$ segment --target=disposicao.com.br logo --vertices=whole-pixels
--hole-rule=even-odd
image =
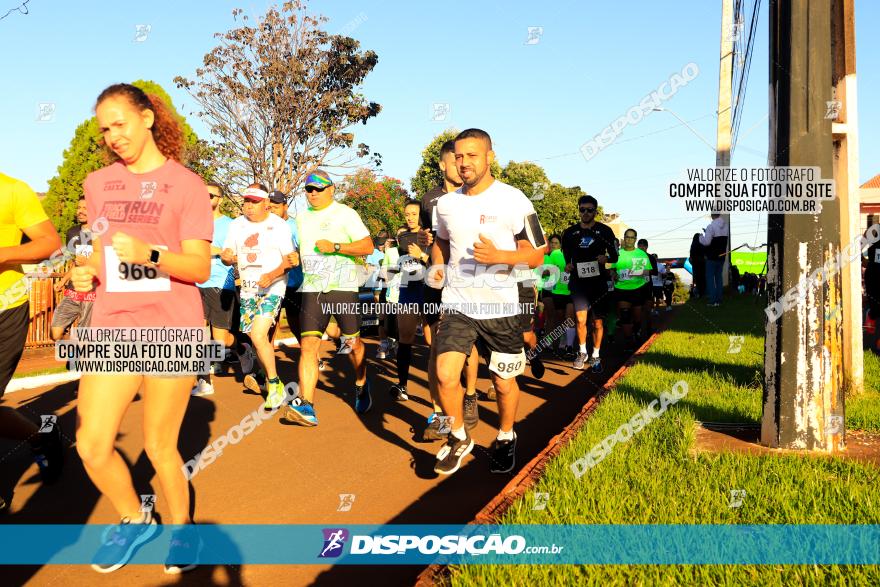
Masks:
[[[525,538],[520,535],[510,535],[504,538],[499,534],[481,535],[467,535],[452,534],[448,535],[351,535],[350,555],[493,555],[544,554],[557,554],[562,552],[564,546],[528,546]],[[336,557],[343,552],[348,533],[345,529],[323,529],[324,543],[320,558]]]

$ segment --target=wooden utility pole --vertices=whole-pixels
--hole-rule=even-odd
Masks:
[[[765,342],[765,377],[761,441],[770,447],[832,451],[844,448],[844,399],[841,320],[827,316],[827,310],[841,307],[841,276],[838,272],[821,283],[809,281],[810,274],[840,252],[840,209],[832,202],[826,202],[819,214],[773,214],[768,216],[768,293],[771,304],[804,280],[804,298],[775,320],[768,319]],[[827,102],[832,99],[832,1],[770,0],[770,152],[774,166],[814,166],[820,168],[824,179],[833,177],[833,154],[831,120],[826,118]]]
[[[733,64],[734,33],[742,34],[738,27],[734,29],[733,15],[733,0],[721,0],[722,6],[720,56],[719,78],[716,162],[716,167],[729,167],[731,160],[731,135]],[[722,273],[724,286],[728,285],[729,280],[731,239],[728,231],[727,253],[724,257],[724,263]],[[729,214],[722,214],[729,231],[731,218]]]
[[[867,228],[860,226],[858,131],[855,48],[854,0],[835,0],[832,4],[832,38],[833,58],[832,69],[834,96],[826,115],[833,117],[832,124],[834,147],[834,169],[835,187],[840,207],[841,229],[840,247],[852,242]],[[840,314],[843,331],[843,361],[844,383],[852,394],[864,392],[862,332],[861,264],[856,262],[848,265],[841,270],[842,284],[842,305]]]

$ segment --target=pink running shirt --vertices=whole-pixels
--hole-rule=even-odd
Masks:
[[[157,270],[140,265],[120,264],[111,246],[113,236],[119,231],[136,237],[152,245],[166,247],[169,252],[181,253],[181,240],[212,240],[213,216],[208,192],[202,178],[170,158],[159,169],[136,175],[119,162],[89,174],[84,183],[88,214],[94,229],[107,229],[100,237],[103,257],[91,327],[203,327],[204,319],[201,297],[195,284],[181,281]]]

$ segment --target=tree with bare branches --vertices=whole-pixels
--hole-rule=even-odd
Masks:
[[[289,194],[299,189],[309,171],[319,165],[343,170],[381,163],[380,156],[363,143],[354,144],[353,124],[366,122],[380,112],[382,106],[365,98],[359,91],[364,79],[377,63],[378,57],[374,51],[361,51],[359,41],[346,36],[329,34],[321,28],[328,18],[309,14],[302,0],[284,2],[280,10],[272,6],[252,27],[241,9],[233,10],[233,17],[243,25],[227,32],[214,34],[221,43],[207,54],[193,80],[178,76],[173,81],[189,93],[202,108],[200,115],[211,126],[215,163],[224,183],[235,192],[254,180]]]

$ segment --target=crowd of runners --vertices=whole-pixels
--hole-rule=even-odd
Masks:
[[[588,194],[571,203],[572,225],[559,234],[546,234],[531,201],[519,190],[494,178],[490,170],[495,156],[488,133],[470,128],[441,146],[439,165],[443,183],[403,208],[404,224],[372,236],[357,212],[339,201],[332,176],[320,169],[310,170],[303,185],[308,205],[289,214],[290,196],[254,182],[241,195],[241,215],[233,219],[221,213],[224,187],[204,181],[180,163],[183,143],[179,126],[161,100],[125,83],[107,87],[95,103],[96,116],[112,163],[86,177],[75,226],[66,237],[73,266],[59,285],[65,292],[52,325],[52,339],[60,340],[72,325],[112,328],[188,328],[210,326],[212,338],[224,347],[224,359],[195,378],[117,373],[83,373],[78,389],[76,447],[90,478],[122,517],[95,556],[93,568],[103,573],[118,570],[157,529],[151,512],[143,511],[127,465],[114,447],[123,415],[138,392],[144,400],[144,447],[158,475],[176,529],[164,570],[174,574],[194,568],[200,541],[189,516],[190,496],[177,441],[190,397],[213,394],[212,375],[238,370],[247,390],[265,395],[265,410],[278,410],[284,420],[307,427],[319,426],[319,372],[333,365],[321,352],[322,340],[338,340],[335,355],[347,355],[354,368],[354,410],[361,415],[372,409],[374,388],[360,331],[366,307],[377,308],[380,340],[375,359],[395,363],[397,381],[389,390],[395,400],[408,401],[413,346],[422,341],[430,348],[426,369],[433,410],[422,431],[424,441],[442,441],[433,470],[444,476],[456,472],[475,445],[469,433],[478,424],[477,371],[482,361],[491,375],[489,397],[498,403],[499,427],[489,453],[492,473],[512,472],[516,461],[517,378],[527,370],[540,380],[548,354],[571,362],[571,369],[600,373],[608,328],[620,329],[624,351],[630,351],[649,334],[656,303],[671,309],[673,276],[631,228],[619,240],[608,226],[596,220],[599,202]],[[0,174],[0,292],[6,292],[0,322],[0,396],[12,376],[24,347],[28,321],[27,290],[14,288],[23,280],[19,264],[45,260],[63,244],[32,191],[21,182]],[[64,458],[59,427],[46,434],[18,411],[0,405],[1,435],[30,442],[44,482],[57,480]],[[277,336],[282,311],[299,347],[296,387],[280,379],[275,346],[295,342]]]

